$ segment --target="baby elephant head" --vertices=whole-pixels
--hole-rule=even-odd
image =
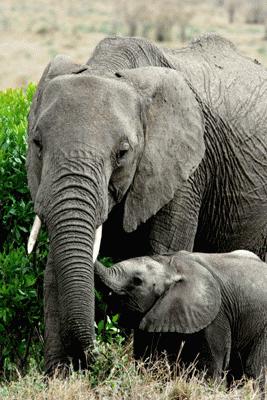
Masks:
[[[122,313],[122,322],[133,328],[138,328],[151,332],[168,332],[191,333],[199,331],[211,323],[219,311],[221,303],[221,295],[219,285],[210,272],[196,261],[191,259],[188,252],[179,252],[172,256],[143,257],[132,259],[115,264],[112,268],[105,268],[98,262],[95,267],[96,277],[96,282],[102,285],[109,297],[112,308]]]

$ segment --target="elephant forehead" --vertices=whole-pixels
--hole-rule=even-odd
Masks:
[[[110,77],[101,77],[88,74],[84,74],[82,75],[63,75],[56,77],[50,81],[45,90],[45,92],[50,92],[54,95],[59,95],[70,96],[79,95],[81,96],[86,95],[87,98],[90,94],[93,99],[97,93],[98,98],[99,97],[103,96],[104,99],[109,93],[112,97],[114,101],[117,93],[120,97],[124,97],[124,100],[128,100],[132,97],[136,97],[137,95],[133,88],[125,82],[121,80]]]
[[[67,75],[54,78],[47,86],[43,94],[39,123],[55,126],[55,124],[68,124],[72,127],[76,122],[87,127],[90,120],[90,125],[98,128],[110,126],[116,128],[116,123],[120,125],[120,129],[129,131],[129,127],[135,123],[137,119],[132,117],[139,115],[139,102],[138,97],[134,90],[128,85],[115,79],[97,77],[88,75]]]
[[[163,265],[149,257],[138,257],[138,258],[127,260],[122,263],[124,267],[128,269],[128,268],[134,273],[138,273],[143,275],[147,275],[146,274],[150,276],[154,275],[154,276],[158,274],[161,275],[163,274],[165,270]]]

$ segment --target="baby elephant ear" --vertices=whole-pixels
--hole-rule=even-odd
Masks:
[[[172,284],[158,300],[141,321],[140,329],[152,332],[165,332],[192,333],[197,332],[209,325],[215,318],[219,311],[221,304],[221,294],[219,286],[217,282],[209,271],[198,263],[194,261],[184,261],[178,256],[174,256],[172,261],[177,269],[177,273],[180,277],[179,281]]]
[[[135,177],[127,195],[125,203],[124,224],[124,229],[128,232],[135,230],[140,223],[144,222],[157,212],[174,197],[175,192],[185,183],[201,162],[205,151],[204,136],[204,122],[202,113],[195,94],[180,72],[168,68],[148,67],[125,71],[120,75],[130,82],[140,96],[142,112],[140,114],[144,131],[144,149],[136,171]]]

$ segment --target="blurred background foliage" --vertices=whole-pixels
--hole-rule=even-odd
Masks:
[[[257,59],[261,62],[267,62],[267,0],[164,0],[137,0],[133,1],[123,0],[78,0],[74,2],[70,0],[54,2],[54,0],[7,0],[0,3],[0,33],[1,37],[0,48],[1,63],[0,72],[0,88],[24,86],[33,81],[37,82],[45,66],[51,58],[60,53],[66,53],[78,62],[85,62],[89,57],[97,43],[107,35],[134,35],[143,36],[158,43],[159,46],[177,47],[182,46],[194,37],[204,32],[215,31],[232,40],[242,53]]]
[[[118,24],[113,31],[117,33],[121,27],[128,35],[133,36],[138,35],[151,38],[158,42],[179,40],[182,42],[192,38],[192,31],[198,31],[197,26],[202,13],[210,16],[209,25],[204,27],[205,31],[214,30],[216,24],[219,20],[220,16],[225,18],[217,28],[221,28],[225,24],[244,23],[264,26],[264,33],[262,39],[267,39],[267,2],[263,0],[189,0],[165,0],[164,3],[160,0],[149,0],[145,2],[138,0],[134,2],[130,2],[126,0],[117,0],[115,7]]]

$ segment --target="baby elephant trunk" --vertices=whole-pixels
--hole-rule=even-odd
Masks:
[[[126,277],[124,272],[120,266],[116,264],[116,267],[106,267],[97,260],[95,263],[95,283],[97,288],[106,294],[109,294],[109,292],[113,292],[117,294],[120,294],[124,285]]]

